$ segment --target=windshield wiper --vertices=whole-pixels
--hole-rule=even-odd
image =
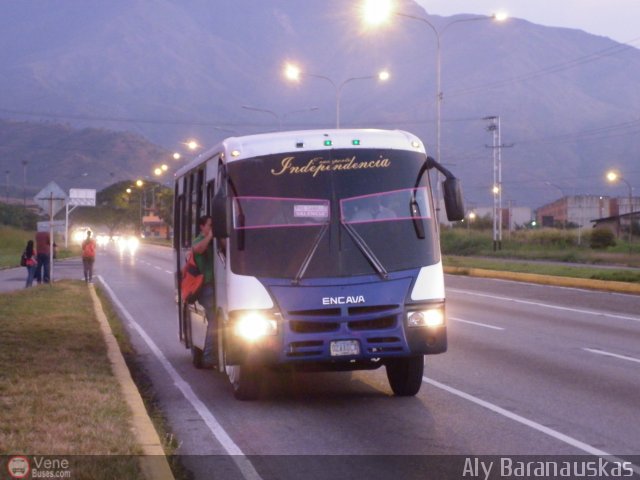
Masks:
[[[343,222],[342,224],[350,235],[354,241],[354,242],[369,262],[380,276],[384,279],[388,279],[388,273],[382,264],[364,240],[356,231],[352,225]]]
[[[322,239],[328,228],[329,224],[327,221],[323,225],[320,231],[316,237],[313,244],[305,257],[305,258],[292,282],[293,285],[298,285],[300,281],[305,273]]]

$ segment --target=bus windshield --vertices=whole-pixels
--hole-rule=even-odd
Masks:
[[[228,163],[229,178],[234,187],[233,210],[233,231],[231,237],[231,268],[237,274],[287,279],[353,276],[407,270],[439,262],[439,247],[432,216],[429,181],[427,174],[415,185],[425,157],[421,153],[399,150],[356,149],[277,154]],[[417,235],[416,222],[421,222],[421,229],[426,235]]]

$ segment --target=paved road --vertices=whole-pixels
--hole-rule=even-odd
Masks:
[[[167,248],[144,246],[134,256],[113,251],[100,251],[95,268],[121,311],[134,344],[156,390],[158,401],[180,445],[178,451],[195,478],[256,479],[303,478],[462,478],[462,462],[474,455],[619,455],[640,454],[638,402],[640,395],[640,297],[455,276],[447,276],[450,350],[445,354],[427,358],[423,389],[415,398],[393,398],[383,369],[370,372],[284,375],[268,374],[266,390],[258,402],[236,402],[224,375],[192,368],[188,351],[178,342],[171,253]],[[434,463],[443,458],[453,471],[444,472]],[[76,275],[71,260],[65,270],[71,275]]]
[[[180,453],[190,455],[213,455],[217,457],[189,457],[185,461],[198,478],[206,478],[213,468],[223,470],[225,478],[271,478],[268,472],[285,466],[263,465],[267,455],[298,455],[307,478],[320,478],[324,463],[331,463],[332,455],[362,456],[369,460],[386,455],[514,455],[518,454],[623,455],[639,454],[637,402],[640,392],[637,380],[640,367],[640,297],[452,276],[447,278],[450,350],[447,354],[428,358],[423,388],[416,398],[393,398],[383,369],[369,372],[268,376],[268,387],[258,402],[235,401],[225,376],[192,368],[189,353],[178,343],[171,254],[167,249],[144,246],[135,257],[103,252],[97,262],[97,270],[124,313],[134,342],[158,392],[158,398],[181,445]],[[359,478],[368,464],[333,466],[342,470],[342,477]],[[218,459],[215,468],[206,463]]]

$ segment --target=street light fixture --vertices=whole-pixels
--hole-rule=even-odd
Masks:
[[[389,21],[392,15],[419,21],[426,25],[432,30],[436,37],[436,148],[436,161],[441,164],[441,133],[443,92],[442,89],[442,68],[441,39],[446,30],[454,24],[486,20],[494,20],[500,22],[504,21],[508,18],[507,14],[503,12],[494,14],[490,16],[481,16],[457,19],[450,22],[439,28],[425,18],[402,13],[395,11],[392,0],[364,0],[362,7],[362,17],[365,23],[372,26],[380,25]],[[437,195],[439,199],[439,173],[437,173],[436,185]],[[437,215],[440,209],[437,209]]]
[[[336,128],[340,129],[340,105],[342,90],[345,85],[353,81],[360,80],[378,79],[379,81],[384,82],[390,78],[390,73],[386,70],[382,70],[375,75],[352,77],[345,80],[338,84],[337,84],[330,78],[326,76],[304,72],[296,65],[287,62],[284,69],[284,75],[288,80],[298,82],[304,76],[322,79],[327,81],[334,87],[336,100]]]
[[[625,183],[628,189],[628,197],[629,219],[629,251],[631,252],[632,235],[633,225],[633,205],[632,188],[630,183],[618,172],[611,170],[606,175],[607,180],[611,183],[616,183],[617,181],[621,181]]]
[[[419,21],[425,24],[432,30],[436,37],[436,159],[440,164],[441,156],[441,114],[443,98],[442,83],[441,79],[442,68],[441,39],[446,30],[454,24],[486,20],[505,21],[508,17],[506,13],[497,13],[490,16],[481,16],[457,19],[446,24],[442,27],[438,28],[425,18],[394,11],[392,0],[365,0],[363,7],[363,18],[366,23],[373,26],[382,24],[388,21],[392,14],[401,17]]]

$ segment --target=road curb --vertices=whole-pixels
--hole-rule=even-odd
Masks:
[[[144,454],[140,458],[140,466],[146,478],[150,480],[175,480],[164,452],[160,439],[146,410],[141,396],[132,378],[116,339],[113,334],[99,299],[92,284],[88,284],[94,307],[94,310],[102,331],[107,348],[107,353],[114,374],[120,385],[126,401],[132,413],[132,425],[137,441],[142,448]]]
[[[545,285],[580,288],[618,293],[635,294],[640,296],[640,285],[631,283],[611,281],[577,278],[513,272],[461,267],[444,266],[444,272],[449,274],[462,275],[485,278],[491,278],[533,283]]]

